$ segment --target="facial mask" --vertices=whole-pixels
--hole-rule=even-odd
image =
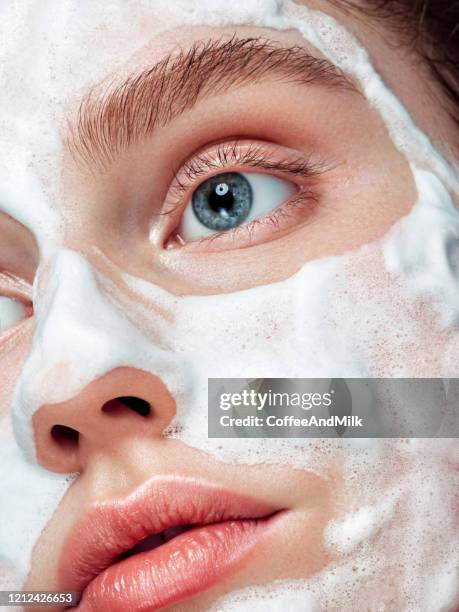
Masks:
[[[0,207],[35,232],[46,264],[46,279],[36,281],[36,337],[15,391],[12,409],[14,430],[27,462],[13,445],[2,446],[2,470],[25,475],[8,481],[8,500],[1,507],[0,523],[11,525],[0,541],[0,561],[17,572],[14,581],[19,587],[27,572],[32,547],[70,482],[33,466],[34,452],[30,418],[41,405],[67,400],[80,392],[89,382],[118,366],[132,366],[160,375],[177,401],[177,413],[169,434],[224,461],[244,463],[280,463],[321,473],[332,460],[339,461],[357,500],[360,493],[372,491],[374,504],[356,508],[326,531],[327,544],[339,558],[334,566],[309,581],[296,581],[245,590],[216,604],[219,610],[256,608],[291,609],[346,609],[353,589],[366,602],[396,558],[405,572],[396,577],[405,596],[406,609],[432,609],[437,603],[433,580],[444,585],[445,606],[454,600],[456,584],[449,573],[454,559],[451,474],[446,479],[444,471],[456,445],[426,440],[392,441],[283,440],[279,439],[225,440],[207,438],[207,377],[329,377],[402,376],[457,376],[458,338],[450,326],[459,319],[458,259],[459,217],[450,194],[458,190],[456,173],[412,122],[408,114],[375,72],[365,51],[344,28],[325,15],[288,2],[247,1],[236,6],[215,0],[206,2],[155,2],[154,13],[160,15],[158,31],[180,25],[256,24],[281,29],[295,28],[320,52],[356,79],[370,104],[378,110],[397,148],[408,158],[419,196],[410,214],[395,225],[380,244],[371,244],[347,255],[308,262],[299,272],[279,283],[225,295],[178,298],[149,283],[124,275],[125,281],[136,295],[160,304],[171,316],[169,321],[152,318],[135,299],[130,303],[81,254],[67,250],[58,241],[64,220],[58,216],[59,189],[54,186],[52,165],[61,153],[55,121],[64,96],[86,90],[150,40],[143,24],[151,20],[151,2],[93,7],[66,2],[53,11],[54,26],[51,33],[45,8],[31,5],[4,8],[3,28],[7,28],[6,75],[15,104],[5,101],[4,124],[14,117],[7,130],[10,155],[0,154]],[[43,59],[32,83],[42,94],[29,100],[15,80],[17,64],[11,59],[28,33]],[[82,43],[102,24],[113,24],[113,34],[128,42],[101,49],[100,62],[89,61],[90,49]],[[402,456],[408,466],[403,481],[381,501],[378,474],[395,470],[385,460],[393,454]],[[442,527],[433,547],[432,534],[412,542],[409,526],[428,519],[432,499],[443,500],[434,507]],[[36,483],[35,504],[40,500],[42,512],[20,513],[25,478]],[[437,312],[434,322],[425,327],[412,317],[412,304],[425,299]],[[428,359],[411,349],[442,333],[442,344],[437,353],[433,345]],[[67,76],[69,65],[93,67],[87,82]],[[57,367],[65,367],[67,382],[64,388],[54,383]],[[430,554],[430,567],[420,571],[412,561]],[[62,49],[64,59],[47,63],[46,55],[53,56]],[[13,22],[20,24],[16,40],[9,33]],[[396,509],[402,506],[407,518],[397,522]],[[44,44],[39,32],[56,37]],[[376,548],[375,537],[385,534]],[[33,156],[44,160],[41,167]],[[62,40],[57,32],[68,32]]]

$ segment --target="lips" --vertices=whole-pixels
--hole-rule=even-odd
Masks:
[[[171,605],[205,590],[239,567],[252,550],[268,535],[278,510],[263,502],[191,479],[151,479],[124,499],[101,503],[91,509],[76,526],[65,544],[59,567],[59,591],[77,591],[81,596],[78,610],[116,611],[120,610],[155,610]]]

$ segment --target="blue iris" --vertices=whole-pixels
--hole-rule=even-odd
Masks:
[[[253,202],[252,188],[247,180],[242,174],[232,172],[217,175],[208,179],[200,185],[193,195],[192,202],[193,211],[200,222],[209,229],[223,231],[237,226],[244,222],[249,215]]]

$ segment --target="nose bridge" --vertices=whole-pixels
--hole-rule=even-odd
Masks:
[[[40,406],[64,402],[77,395],[94,380],[119,367],[131,367],[161,375],[171,368],[171,356],[159,344],[150,342],[106,294],[102,288],[99,275],[83,256],[73,251],[60,251],[48,267],[37,291],[36,330],[31,350],[15,389],[12,408],[14,429],[19,442],[29,457],[35,459],[31,418]]]

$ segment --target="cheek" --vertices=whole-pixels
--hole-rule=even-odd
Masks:
[[[323,200],[318,209],[318,216],[315,226],[305,227],[304,244],[303,249],[308,249],[307,259],[314,259],[320,257],[355,251],[364,245],[383,239],[392,226],[409,213],[417,201],[418,197],[416,186],[409,164],[394,147],[388,138],[381,138],[371,147],[353,147],[353,163],[344,163],[335,170],[332,180],[327,181]]]
[[[442,377],[453,371],[454,365],[452,357],[457,349],[457,333],[451,328],[442,327],[433,304],[428,298],[415,300],[407,293],[404,279],[388,273],[381,246],[367,247],[347,260],[345,271],[348,282],[336,289],[334,300],[335,308],[331,313],[325,314],[325,320],[339,327],[340,333],[350,339],[349,346],[359,347],[360,354],[366,355],[367,365],[373,377]]]

